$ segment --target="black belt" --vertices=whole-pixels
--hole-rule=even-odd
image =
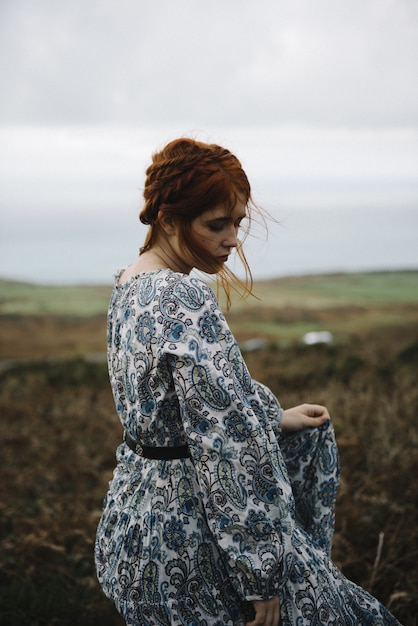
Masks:
[[[124,436],[124,440],[125,442],[131,450],[140,456],[148,459],[165,460],[169,460],[190,457],[190,451],[188,445],[160,447],[156,447],[143,445],[135,440],[125,431]]]

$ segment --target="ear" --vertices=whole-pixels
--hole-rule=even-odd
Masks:
[[[158,215],[158,222],[161,228],[162,228],[166,235],[174,235],[176,232],[176,222],[174,217],[169,215],[168,214],[159,210]]]

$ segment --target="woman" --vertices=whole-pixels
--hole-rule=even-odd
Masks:
[[[249,183],[239,161],[225,148],[179,138],[154,155],[147,172],[141,221],[150,227],[138,260],[118,274],[108,313],[108,364],[115,403],[126,437],[117,450],[117,463],[98,529],[95,554],[99,581],[129,626],[259,626],[331,624],[398,624],[395,618],[372,596],[346,579],[329,559],[334,521],[334,507],[339,475],[338,453],[327,408],[307,403],[284,411],[270,390],[251,378],[214,295],[206,283],[189,273],[194,268],[216,276],[228,295],[238,281],[224,263],[235,248],[247,271],[246,290],[251,290],[251,277],[237,232],[253,213]]]

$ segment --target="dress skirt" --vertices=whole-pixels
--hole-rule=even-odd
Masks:
[[[95,551],[98,578],[107,596],[112,599],[128,626],[243,626],[252,616],[252,603],[238,596],[230,577],[230,572],[224,554],[216,542],[207,521],[193,462],[189,459],[162,461],[142,459],[123,444],[117,450],[118,463],[105,501],[103,514],[98,528]],[[330,559],[334,522],[335,502],[340,473],[338,453],[332,426],[329,422],[318,428],[306,429],[290,435],[279,434],[279,446],[288,474],[295,502],[292,563],[280,597],[282,626],[337,626],[398,625],[397,621],[379,601],[346,578]],[[256,520],[253,535],[258,532]]]

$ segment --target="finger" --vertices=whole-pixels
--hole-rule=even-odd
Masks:
[[[321,416],[323,417],[311,418],[307,418],[305,422],[305,426],[308,427],[312,428],[319,427],[325,424],[325,423],[329,421],[329,419],[325,416]]]
[[[273,626],[278,626],[280,621],[280,605],[279,605],[276,607],[275,608],[273,620]]]
[[[264,617],[262,617],[259,615],[257,615],[255,619],[251,622],[247,622],[246,625],[247,626],[265,626],[265,624]]]
[[[307,413],[310,417],[326,417],[328,420],[330,417],[328,410],[325,406],[319,405],[309,405]]]
[[[264,622],[262,622],[264,626],[278,626],[280,617],[279,608],[276,606],[270,608],[266,615]]]
[[[264,626],[278,626],[280,617],[279,610],[275,608],[271,610],[271,611],[264,621]]]
[[[265,624],[265,620],[266,612],[264,609],[257,609],[255,618],[252,622],[248,622],[247,621],[246,626],[261,626]]]

